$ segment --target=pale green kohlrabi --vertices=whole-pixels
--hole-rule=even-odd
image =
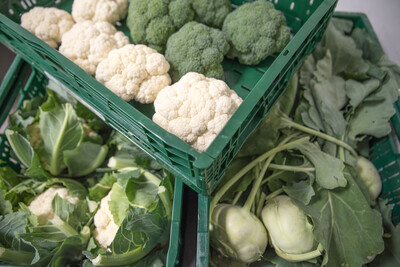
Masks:
[[[361,156],[358,156],[357,159],[355,168],[359,176],[368,189],[369,192],[371,197],[371,200],[375,200],[379,195],[381,192],[382,188],[382,184],[380,176],[377,170],[371,161]]]
[[[317,246],[312,232],[313,226],[309,221],[307,216],[292,202],[291,198],[285,195],[279,195],[267,202],[262,211],[262,220],[269,233],[270,241],[276,252],[279,256],[289,261],[302,261],[311,259],[321,255],[321,251]]]
[[[284,140],[275,148],[263,154],[258,157],[232,176],[217,192],[213,197],[210,206],[210,242],[211,246],[222,254],[232,259],[246,263],[250,263],[259,260],[264,253],[268,244],[268,237],[267,230],[261,221],[251,210],[267,169],[275,154],[286,149],[291,149],[296,147],[302,143],[308,141],[308,137],[304,137],[288,143],[290,137]],[[251,190],[243,206],[238,206],[234,204],[217,204],[223,195],[244,175],[264,161],[263,169],[257,171],[252,186]]]

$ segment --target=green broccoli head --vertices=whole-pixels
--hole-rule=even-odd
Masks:
[[[211,27],[221,28],[226,17],[230,13],[232,9],[230,0],[212,0],[214,1],[206,0],[192,0],[192,5],[195,12],[195,20]]]
[[[208,77],[211,77],[223,80],[224,78],[224,73],[221,63],[229,50],[229,44],[223,32],[219,30],[194,21],[187,23],[178,31],[170,36],[167,42],[165,56],[170,65],[170,73],[171,77],[174,82],[178,81],[182,76],[189,72],[195,72],[203,74]]]
[[[232,47],[226,57],[233,59],[237,58],[241,64],[250,65],[256,65],[269,56],[275,53],[282,51],[290,39],[290,28],[286,26],[286,20],[283,13],[275,8],[273,4],[265,0],[260,0],[248,3],[242,5],[228,15],[223,24],[222,30],[226,35]]]
[[[195,15],[191,5],[190,0],[131,0],[129,6],[127,21],[127,25],[130,30],[131,37],[134,43],[139,44],[145,44],[161,53],[165,51],[165,46],[169,37],[186,23],[193,20]]]

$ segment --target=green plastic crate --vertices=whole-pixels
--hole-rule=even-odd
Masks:
[[[0,126],[2,126],[2,130],[0,133],[0,159],[6,162],[7,166],[13,167],[18,172],[20,169],[20,164],[10,154],[11,150],[6,137],[3,132],[6,125],[7,118],[9,113],[20,106],[24,100],[30,99],[36,96],[45,94],[45,86],[48,81],[47,77],[32,68],[19,56],[17,56],[4,78],[0,87]],[[181,253],[183,241],[181,218],[182,213],[183,195],[184,185],[180,179],[175,179],[173,206],[170,230],[170,238],[168,244],[169,246],[167,256],[167,267],[177,266],[181,263],[183,254]],[[5,266],[1,264],[0,266]]]
[[[154,110],[152,105],[143,105],[125,102],[68,59],[20,26],[20,15],[35,6],[53,6],[70,11],[73,0],[1,0],[0,5],[0,41],[48,77],[63,86],[80,101],[92,109],[107,123],[120,132],[148,154],[157,159],[175,175],[197,192],[204,194],[211,194],[223,176],[226,167],[237,153],[246,139],[264,117],[285,89],[291,76],[299,67],[305,58],[320,40],[326,28],[338,0],[307,0],[303,1],[283,0],[271,0],[285,15],[293,34],[292,40],[279,55],[271,56],[256,66],[243,66],[234,61],[225,60],[223,64],[227,83],[233,89],[245,100],[210,146],[205,152],[200,153],[177,137],[165,131],[151,120]],[[239,0],[231,0],[233,7],[249,1]],[[123,26],[119,28],[129,36],[129,31]]]
[[[370,158],[380,173],[382,182],[382,191],[380,197],[389,200],[389,203],[394,204],[392,215],[392,220],[394,224],[400,223],[400,141],[400,98],[394,105],[396,111],[395,115],[391,118],[392,130],[391,134],[379,139],[373,139],[370,144]],[[196,266],[208,266],[209,258],[209,210],[210,196],[198,195],[198,210],[197,235]],[[368,31],[376,42],[379,48],[382,49],[378,39],[368,18],[365,14],[361,13],[339,12],[335,12],[333,16],[339,18],[344,18],[354,21],[354,26]]]

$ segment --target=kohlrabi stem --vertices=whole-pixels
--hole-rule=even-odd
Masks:
[[[261,155],[251,162],[238,172],[226,183],[220,189],[215,195],[212,199],[210,203],[210,216],[211,216],[214,208],[219,201],[222,197],[229,189],[232,186],[245,174],[260,162],[264,161],[266,159],[272,155],[284,150],[293,148],[300,144],[309,140],[309,137],[304,137],[289,143],[282,145],[276,147],[268,151]],[[289,137],[285,139],[286,141]]]
[[[299,172],[303,172],[307,173],[310,172],[315,171],[315,168],[311,167],[305,167],[295,166],[285,165],[275,164],[271,163],[270,165],[270,169],[286,171]]]
[[[260,218],[261,216],[262,209],[263,209],[266,197],[266,194],[263,192],[261,192],[261,196],[258,201],[258,207],[256,212],[256,216]]]
[[[322,255],[323,249],[323,248],[321,244],[319,244],[316,250],[310,252],[299,254],[294,254],[286,253],[276,248],[275,249],[275,253],[276,251],[277,255],[289,261],[296,262],[306,261],[311,260],[321,255]]]
[[[272,161],[276,154],[277,153],[273,153],[265,162],[255,181],[253,183],[252,189],[243,207],[245,210],[250,211],[250,209],[251,207],[254,202],[255,197],[261,185],[262,180],[267,170],[269,165]]]
[[[281,188],[267,195],[266,196],[265,201],[266,201],[270,200],[283,193],[284,193],[284,190]]]
[[[272,174],[264,179],[263,180],[261,184],[262,185],[263,185],[272,179],[282,174],[283,173],[285,172],[283,171],[278,171],[280,172],[276,172]]]
[[[341,146],[339,146],[339,157],[344,163],[345,161],[345,157],[344,148]],[[341,140],[344,141],[344,136],[343,134]]]
[[[357,153],[351,146],[344,142],[336,138],[321,132],[315,130],[297,123],[292,121],[292,120],[285,118],[281,118],[281,120],[285,122],[288,125],[300,131],[319,137],[337,145],[347,150],[355,157],[357,157]]]
[[[18,250],[14,250],[2,247],[0,247],[0,261],[2,261],[9,264],[22,265],[31,265],[32,261],[35,257],[35,253]]]
[[[232,205],[236,205],[241,196],[243,192],[244,191],[239,191],[235,196],[233,200]]]

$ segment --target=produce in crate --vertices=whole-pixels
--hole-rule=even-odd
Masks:
[[[97,21],[105,21],[114,24],[119,21],[123,20],[126,17],[128,9],[128,0],[74,0],[73,2],[71,14],[76,22],[82,22],[86,20]]]
[[[225,20],[226,16],[230,13],[232,9],[230,0],[216,0],[212,1],[206,0],[192,0],[192,5],[195,12],[195,20],[211,27],[217,28],[221,28],[224,20]]]
[[[185,0],[166,0],[168,1],[150,0],[146,1],[140,0],[130,0],[127,22],[126,23],[130,30],[130,34],[134,43],[137,44],[145,44],[161,53],[164,53],[167,41],[170,36],[188,22],[193,20],[195,15],[194,11],[189,1]]]
[[[61,53],[79,66],[91,75],[95,74],[97,66],[103,59],[106,59],[110,51],[124,46],[129,43],[129,39],[123,32],[117,31],[113,25],[104,21],[92,22],[94,21],[84,21],[75,24],[68,32],[63,35],[61,44],[59,50]]]
[[[194,21],[187,23],[178,31],[170,36],[166,46],[165,57],[171,65],[171,76],[173,81],[176,82],[188,72],[195,72],[203,74],[207,77],[224,80],[224,71],[221,64],[230,47],[228,42],[223,32],[217,29],[209,27],[203,24]]]
[[[168,73],[170,66],[162,54],[159,53],[155,50],[144,45],[138,45],[128,44],[121,48],[112,50],[105,59],[98,64],[95,77],[109,89],[126,101],[134,100],[141,103],[146,104],[154,102],[159,91],[171,84],[171,79]]]
[[[288,88],[260,126],[269,129],[268,135],[262,136],[266,131],[256,131],[246,142],[243,147],[246,153],[241,153],[228,168],[226,176],[210,202],[210,243],[216,251],[224,251],[230,244],[218,244],[219,235],[215,229],[226,222],[213,220],[220,202],[240,206],[250,198],[256,199],[250,209],[258,218],[262,218],[270,238],[270,245],[260,259],[250,266],[262,266],[270,264],[287,264],[299,262],[313,266],[361,266],[368,263],[375,264],[390,262],[393,266],[400,263],[398,256],[400,252],[396,243],[400,236],[399,227],[395,227],[390,221],[391,206],[386,201],[376,197],[382,187],[380,178],[374,175],[372,181],[363,179],[364,170],[357,170],[357,162],[362,156],[368,166],[373,165],[367,158],[369,140],[387,135],[391,132],[390,119],[394,113],[393,103],[398,99],[400,68],[388,60],[382,51],[378,49],[370,35],[354,26],[350,20],[333,19],[321,43],[307,59],[299,72],[298,89]],[[212,266],[236,262],[238,258],[231,255],[231,259],[219,257],[210,260]],[[267,138],[264,153],[253,149],[261,138]],[[280,207],[282,199],[291,204],[288,208]],[[376,168],[371,172],[376,175]],[[227,234],[233,229],[226,229]]]
[[[1,235],[0,261],[12,264],[43,266],[65,266],[72,264],[119,266],[135,263],[147,265],[156,262],[164,263],[172,213],[173,191],[173,177],[151,158],[114,131],[80,103],[68,96],[58,87],[50,85],[53,91],[48,90],[46,97],[36,97],[29,100],[25,100],[22,107],[10,115],[10,123],[7,133],[9,143],[14,150],[10,153],[24,165],[19,173],[2,163],[0,170],[0,228],[4,229]],[[108,194],[109,198],[107,205],[101,204]],[[64,178],[75,173],[74,179]],[[57,170],[56,175],[52,175],[51,170]]]
[[[208,78],[201,74],[193,72],[190,72],[185,75],[176,83],[161,90],[154,102],[155,112],[152,119],[156,123],[169,132],[174,134],[193,147],[200,152],[205,151],[241,103],[242,99],[237,95],[235,91],[231,90],[224,81],[212,78]]]
[[[65,33],[71,29],[75,22],[71,15],[67,12],[63,10],[57,8],[51,7],[35,7],[28,12],[24,13],[21,17],[21,26],[23,27],[54,48],[57,49],[61,42],[62,37]]]
[[[290,29],[287,25],[285,17],[283,13],[275,8],[273,4],[266,0],[257,0],[257,1],[246,3],[240,6],[227,15],[222,27],[222,30],[226,35],[231,47],[227,57],[233,59],[238,59],[241,64],[250,65],[256,65],[269,56],[275,53],[281,52],[290,40]]]

